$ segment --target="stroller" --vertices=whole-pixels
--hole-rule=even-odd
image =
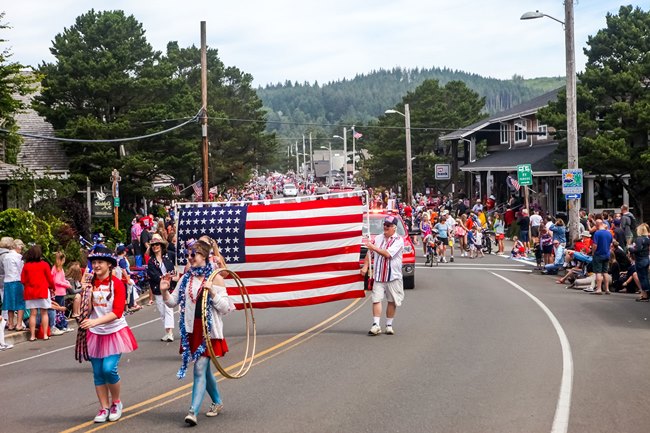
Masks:
[[[425,265],[428,265],[433,268],[434,262],[437,267],[439,262],[438,258],[438,254],[437,250],[441,243],[437,236],[438,234],[437,230],[434,229],[430,234],[425,237],[426,249],[427,252]]]
[[[496,234],[492,231],[488,230],[483,230],[482,244],[481,248],[484,253],[488,255],[492,253],[492,236]]]

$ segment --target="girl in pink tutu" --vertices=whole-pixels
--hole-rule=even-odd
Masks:
[[[80,329],[82,333],[78,339],[78,347],[81,339],[83,356],[89,358],[92,365],[96,393],[101,407],[94,420],[97,424],[109,421],[116,421],[121,417],[123,405],[120,399],[120,377],[118,373],[118,364],[122,353],[132,352],[137,349],[137,343],[123,315],[126,296],[126,290],[121,280],[112,275],[112,270],[118,263],[110,249],[99,245],[88,258],[93,270],[92,279],[83,288]],[[109,405],[109,393],[111,400]]]

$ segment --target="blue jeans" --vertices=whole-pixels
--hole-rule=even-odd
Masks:
[[[562,268],[562,264],[558,264],[552,263],[554,264],[549,264],[545,265],[545,271],[549,274],[553,275],[557,274],[560,269]]]
[[[201,357],[194,363],[194,379],[192,391],[191,410],[194,414],[198,414],[200,410],[204,397],[206,389],[213,403],[222,404],[215,377],[211,374],[210,367],[210,359],[206,357]]]
[[[648,279],[648,275],[650,260],[646,257],[643,258],[636,261],[636,265],[637,275],[641,284],[641,289],[647,293],[650,292],[650,282]]]
[[[144,263],[144,259],[143,255],[135,255],[135,265],[138,267],[142,267]]]
[[[120,377],[118,371],[118,364],[122,354],[117,354],[102,358],[90,358],[93,370],[94,383],[96,387],[107,384],[113,385],[120,381]]]

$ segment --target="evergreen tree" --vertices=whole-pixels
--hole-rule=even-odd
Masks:
[[[142,25],[132,16],[127,16],[121,11],[96,12],[92,10],[77,18],[74,25],[56,36],[51,51],[57,61],[41,64],[40,71],[43,75],[43,92],[34,107],[50,121],[61,136],[92,139],[124,138],[147,135],[167,129],[196,114],[201,108],[200,51],[197,47],[181,48],[174,42],[169,42],[165,55],[154,51],[146,40]],[[233,67],[225,67],[218,57],[217,50],[211,48],[208,52],[208,105],[211,173],[210,184],[232,183],[239,184],[248,179],[249,170],[267,165],[273,160],[275,142],[273,138],[263,132],[265,125],[262,104],[251,85],[252,77]],[[113,168],[119,168],[123,179],[121,194],[127,199],[152,196],[151,181],[160,174],[170,174],[180,182],[188,184],[201,178],[201,129],[197,123],[166,134],[124,143],[127,156],[120,156],[119,143],[65,144],[71,159],[71,170],[81,177],[89,176],[96,183],[106,183]]]
[[[580,74],[577,89],[578,109],[579,163],[585,171],[596,174],[613,176],[628,192],[636,208],[641,210],[650,193],[650,179],[647,175],[647,165],[650,161],[649,135],[650,127],[650,26],[650,12],[624,5],[617,15],[607,14],[607,27],[598,31],[596,35],[589,37],[585,51],[588,60],[584,73]],[[557,136],[562,139],[566,151],[566,96],[562,91],[557,101],[539,112],[540,118],[559,131]],[[623,182],[622,177],[625,173],[631,175],[629,184]]]
[[[411,152],[413,159],[413,179],[414,191],[423,191],[424,187],[435,183],[434,168],[435,163],[448,161],[449,157],[437,146],[439,137],[446,132],[480,120],[485,100],[461,82],[453,81],[441,87],[437,80],[426,80],[412,92],[408,92],[401,102],[393,108],[404,114],[404,105],[409,103],[411,126]],[[380,117],[376,128],[371,128],[365,145],[372,156],[365,167],[365,172],[370,185],[387,187],[401,185],[405,192],[406,164],[404,118],[397,114],[387,114]]]

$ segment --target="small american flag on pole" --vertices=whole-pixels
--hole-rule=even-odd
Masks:
[[[507,182],[509,186],[517,191],[521,190],[520,189],[520,185],[518,181],[518,180],[511,176],[508,176],[507,178]]]
[[[353,138],[358,139],[360,139],[363,135],[360,133],[355,131],[353,135]]]
[[[186,263],[185,241],[198,238],[205,234],[216,240],[229,268],[238,274],[249,292],[253,307],[260,308],[303,306],[346,299],[364,297],[363,280],[359,272],[360,247],[362,236],[363,207],[361,194],[347,193],[345,197],[325,196],[321,199],[304,198],[299,202],[270,201],[237,203],[198,203],[180,204],[178,211],[178,263],[182,265]],[[228,293],[232,296],[237,308],[243,308],[237,287],[233,279],[226,279]]]
[[[196,200],[202,200],[202,180],[198,180],[200,181],[195,182],[192,186]]]

